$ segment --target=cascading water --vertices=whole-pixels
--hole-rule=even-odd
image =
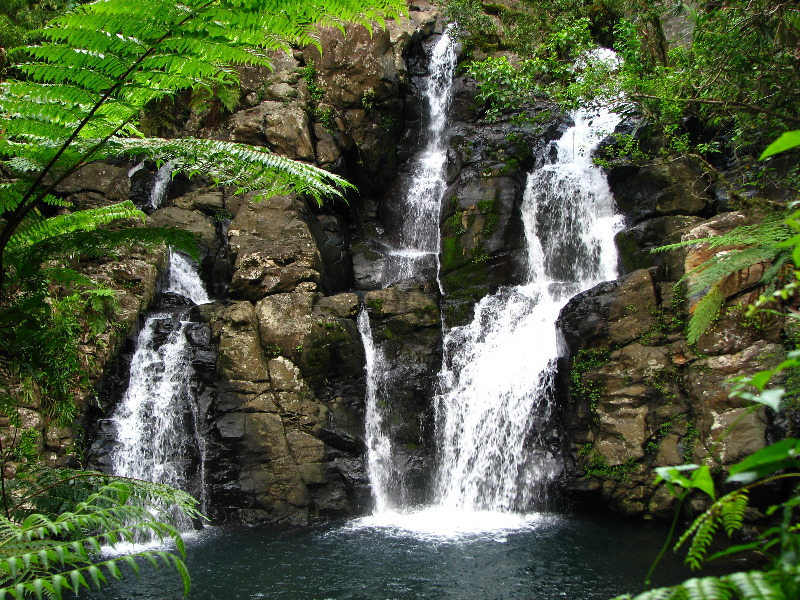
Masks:
[[[427,79],[422,93],[428,111],[423,150],[415,157],[410,171],[406,194],[400,198],[402,221],[395,235],[396,243],[387,254],[381,281],[383,287],[402,280],[428,273],[432,276],[438,275],[438,254],[440,242],[439,221],[441,201],[446,185],[444,172],[447,152],[447,119],[451,98],[451,89],[456,60],[455,43],[447,29],[430,51]],[[391,369],[380,348],[373,341],[367,310],[363,308],[359,316],[359,328],[366,355],[367,396],[366,401],[365,430],[368,449],[367,464],[377,514],[406,504],[406,491],[395,460],[391,438],[386,430],[385,407],[391,393],[391,382],[389,376]]]
[[[483,299],[476,307],[473,323],[446,331],[440,396],[436,400],[439,461],[436,502],[442,507],[467,510],[502,511],[524,511],[543,505],[548,484],[561,470],[551,404],[558,347],[555,323],[561,307],[575,294],[616,276],[616,250],[612,239],[622,225],[603,173],[591,163],[591,153],[603,135],[612,130],[619,118],[604,111],[599,115],[575,114],[575,124],[557,143],[558,159],[529,175],[521,210],[528,248],[526,282],[521,286],[505,288]]]
[[[390,490],[398,481],[395,476],[391,438],[385,430],[384,415],[381,409],[382,398],[387,392],[385,374],[388,369],[383,352],[374,343],[367,309],[362,309],[358,316],[358,326],[365,352],[366,392],[365,436],[367,440],[367,473],[371,483],[374,502],[374,511],[381,514],[392,506],[392,498],[398,494],[392,494]]]
[[[160,166],[155,175],[151,184],[151,191],[149,203],[149,208],[155,210],[159,208],[167,193],[171,179],[174,166],[172,162],[168,161]]]
[[[423,95],[427,109],[427,127],[423,129],[424,149],[415,157],[410,173],[410,180],[405,195],[400,199],[401,205],[402,222],[396,235],[396,243],[388,253],[382,278],[383,286],[415,276],[427,271],[435,275],[438,270],[438,255],[440,242],[439,219],[442,196],[446,188],[445,171],[448,138],[447,134],[448,114],[451,101],[451,89],[457,57],[455,42],[447,29],[430,51],[428,73]]]
[[[191,492],[203,504],[205,489],[204,459],[204,442],[198,431],[199,413],[191,392],[193,372],[191,348],[186,335],[191,322],[187,320],[188,308],[157,310],[150,313],[139,334],[131,363],[129,386],[111,416],[115,442],[109,461],[113,474],[167,484]],[[180,254],[171,252],[165,292],[181,296],[195,304],[207,303],[209,299],[192,262]]]

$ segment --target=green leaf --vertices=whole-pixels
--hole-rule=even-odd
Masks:
[[[764,159],[784,151],[800,146],[800,130],[797,130],[784,133],[768,146],[760,156],[760,160]]]
[[[757,451],[729,468],[729,475],[726,482],[749,483],[787,468],[797,468],[800,464],[800,439],[785,439]]]
[[[737,592],[742,600],[788,600],[778,585],[770,581],[767,574],[759,571],[751,571],[749,572],[739,572],[728,575],[722,578],[730,583],[733,589]]]
[[[716,494],[714,484],[709,467],[704,465],[692,472],[691,483],[692,488],[700,489],[702,491],[712,498],[712,500],[716,498]]]
[[[729,600],[731,597],[731,593],[720,579],[713,577],[706,577],[702,578],[695,578],[682,582],[681,587],[688,593],[688,597],[694,600]]]

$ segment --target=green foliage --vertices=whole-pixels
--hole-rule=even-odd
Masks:
[[[81,258],[112,258],[119,245],[171,244],[194,252],[194,238],[183,232],[118,226],[120,222],[144,217],[129,202],[93,211],[72,211],[57,193],[58,185],[89,162],[121,156],[160,163],[168,160],[187,175],[200,174],[239,191],[260,190],[262,195],[295,191],[316,198],[342,196],[351,185],[325,171],[244,145],[196,139],[170,140],[145,137],[139,129],[147,109],[190,90],[195,104],[216,97],[227,110],[238,104],[237,65],[270,66],[270,54],[318,42],[319,28],[354,22],[370,27],[407,10],[402,0],[321,0],[276,4],[268,0],[191,0],[177,4],[168,0],[106,0],[74,8],[35,33],[36,45],[8,50],[9,77],[0,82],[0,331],[0,407],[14,419],[15,403],[26,394],[62,423],[70,423],[76,412],[71,394],[86,382],[88,367],[79,348],[103,327],[115,294],[75,269]],[[175,507],[189,518],[199,518],[194,500],[182,492],[158,485],[90,473],[27,469],[11,481],[1,478],[3,510],[0,522],[0,598],[62,597],[63,592],[103,586],[109,578],[120,578],[123,564],[136,574],[142,561],[175,569],[188,592],[189,579],[183,560],[183,542],[162,506]],[[172,540],[178,552],[141,552],[106,560],[99,556],[102,545],[135,540],[140,533]],[[24,433],[13,458],[33,460],[29,451],[40,443]],[[31,4],[25,0],[4,1],[3,17],[23,14],[17,9]]]
[[[670,492],[684,500],[693,489],[708,494],[712,502],[708,509],[698,517],[676,543],[675,550],[688,543],[686,562],[694,569],[700,568],[704,562],[745,553],[758,553],[767,563],[762,571],[740,572],[724,576],[689,580],[675,586],[651,590],[637,596],[625,595],[615,600],[694,599],[718,598],[726,600],[787,600],[800,597],[800,521],[796,512],[800,506],[800,488],[796,481],[800,474],[800,439],[787,438],[752,453],[736,464],[729,467],[725,485],[738,487],[719,497],[710,469],[705,465],[686,465],[656,469],[659,481],[664,481]],[[774,368],[761,371],[750,377],[739,377],[731,395],[766,406],[776,412],[782,410],[786,394],[782,388],[769,388],[776,375],[800,367],[800,349],[787,352],[787,358]],[[715,533],[721,527],[729,538],[742,528],[752,491],[766,486],[773,504],[765,513],[773,518],[772,523],[753,540],[726,548],[708,556]],[[772,293],[761,296],[756,304],[748,310],[748,316],[761,311],[778,312],[764,307],[785,301],[794,294],[800,274],[795,270],[795,279]],[[800,236],[795,235],[788,239],[784,231],[771,240],[777,247],[790,249],[796,270],[800,263]],[[728,235],[763,238],[763,233],[757,226],[732,232]],[[789,495],[775,497],[776,481],[793,483]],[[799,315],[794,309],[786,314],[788,331],[796,328]],[[800,140],[782,141],[776,153],[800,145]],[[795,231],[799,229],[800,214],[795,213],[788,222]],[[706,241],[719,247],[724,246],[724,240]],[[655,567],[669,544],[668,540],[651,570]],[[672,532],[679,515],[675,514]]]
[[[5,383],[19,382],[23,393],[40,398],[49,412],[67,422],[74,414],[72,392],[85,383],[87,366],[79,353],[79,343],[101,329],[114,294],[73,269],[76,257],[113,257],[113,248],[122,244],[169,243],[189,250],[193,242],[184,234],[162,230],[100,228],[112,222],[144,216],[128,203],[90,211],[54,214],[66,204],[54,194],[59,183],[91,161],[126,155],[134,160],[172,161],[175,171],[204,176],[241,191],[259,190],[264,195],[296,191],[316,198],[339,196],[352,185],[325,171],[245,145],[197,139],[170,140],[141,137],[137,125],[146,108],[188,89],[200,100],[216,94],[230,109],[238,100],[238,79],[234,65],[269,65],[268,52],[290,50],[295,45],[316,44],[317,29],[350,21],[366,24],[401,13],[405,5],[398,0],[321,0],[309,3],[289,3],[277,10],[269,1],[192,0],[179,6],[169,1],[110,0],[77,7],[56,19],[37,33],[39,44],[8,51],[16,64],[12,77],[0,83],[0,114],[4,115],[0,138],[0,262],[0,365]],[[7,387],[0,389],[0,403],[8,407],[14,400]]]
[[[609,348],[601,348],[597,349],[581,349],[573,360],[570,372],[570,390],[575,402],[582,402],[586,404],[590,412],[595,416],[599,399],[603,391],[602,383],[588,380],[583,376],[587,372],[601,367],[608,362],[610,354]]]
[[[455,24],[455,32],[468,48],[475,46],[482,48],[486,48],[490,42],[490,38],[496,35],[497,31],[494,21],[484,11],[483,3],[479,0],[450,0],[444,3],[445,20]]]
[[[368,113],[372,111],[375,107],[378,97],[376,90],[373,88],[369,88],[363,92],[361,99],[361,105]]]
[[[183,580],[185,593],[189,592],[190,580],[184,563],[185,551],[182,539],[165,507],[174,507],[187,518],[201,518],[194,499],[186,493],[158,484],[109,476],[91,472],[35,468],[8,482],[3,488],[0,521],[0,598],[62,598],[65,592],[76,594],[82,589],[101,588],[110,578],[121,579],[123,566],[135,575],[139,575],[141,562],[156,568],[162,565],[175,570]],[[102,558],[101,547],[140,540],[143,536],[173,541],[175,551],[140,551],[114,558]]]
[[[575,60],[591,46],[591,38],[588,19],[579,19],[560,30],[551,33],[537,49],[533,56],[512,64],[505,56],[498,58],[490,57],[482,61],[471,63],[468,67],[468,73],[480,82],[479,100],[487,104],[486,118],[491,122],[498,119],[505,113],[518,111],[522,105],[531,101],[537,96],[547,96],[554,81],[560,81],[573,76]]]
[[[518,62],[494,57],[469,65],[469,72],[479,80],[483,99],[489,103],[488,118],[494,119],[504,112],[519,112],[523,102],[540,95],[551,99],[567,110],[601,101],[612,104],[619,114],[643,116],[666,154],[681,153],[691,157],[712,177],[731,187],[707,158],[720,150],[721,135],[743,161],[753,158],[775,136],[800,124],[800,80],[797,76],[796,50],[800,37],[797,3],[754,0],[705,1],[688,6],[676,0],[599,1],[555,0],[546,4],[529,1],[517,2],[499,13],[502,26],[498,34],[504,45],[522,57]],[[482,23],[476,2],[452,2],[459,10],[454,11],[480,35],[492,29]],[[682,26],[693,34],[669,46],[660,19],[668,12],[684,21]],[[619,64],[603,60],[600,53],[584,53],[593,43],[614,48],[622,59]],[[788,174],[782,184],[798,187],[796,175]],[[691,131],[686,127],[687,117],[701,126]],[[744,174],[745,182],[760,170]]]
[[[782,152],[793,149],[800,146],[800,130],[785,132],[777,139],[773,142],[765,149],[760,158],[762,160]]]
[[[365,24],[401,13],[405,5],[397,0],[322,0],[318,2],[286,4],[278,11],[266,0],[233,1],[223,0],[194,0],[180,5],[164,0],[149,2],[110,0],[83,6],[55,20],[41,31],[43,43],[9,52],[17,60],[16,77],[0,84],[0,112],[6,117],[0,139],[0,157],[5,181],[0,188],[0,210],[8,215],[0,230],[0,259],[12,236],[31,212],[46,204],[57,184],[87,162],[121,154],[142,154],[159,161],[176,157],[189,163],[189,173],[202,161],[196,154],[204,142],[139,139],[136,125],[141,111],[152,102],[171,97],[183,89],[212,89],[237,85],[237,75],[230,65],[270,65],[267,52],[291,50],[293,45],[315,44],[317,28],[351,21]],[[253,176],[261,182],[278,182],[278,190],[301,174],[306,188],[341,195],[335,186],[342,181],[322,171],[286,160],[270,160],[263,151],[221,145],[214,148],[229,155],[221,174],[212,171],[211,176],[233,185],[254,187]]]
[[[636,470],[638,464],[634,459],[630,459],[624,463],[616,465],[609,465],[607,461],[603,455],[595,453],[593,454],[589,463],[582,467],[584,472],[585,476],[624,482],[629,480],[630,473]]]
[[[313,59],[300,69],[300,73],[307,85],[312,105],[314,107],[324,99],[324,91],[320,86],[318,80],[318,74]]]
[[[24,43],[29,33],[44,26],[46,22],[58,14],[86,1],[66,0],[4,0],[0,10],[0,48],[10,48],[18,46]],[[0,73],[3,68],[2,57],[0,55]]]
[[[689,343],[696,343],[699,338],[712,324],[717,317],[726,299],[723,289],[728,279],[744,269],[760,263],[768,263],[772,265],[764,272],[760,283],[774,287],[782,268],[791,260],[792,252],[787,244],[791,244],[793,221],[787,222],[786,215],[768,216],[759,224],[737,227],[722,235],[685,241],[656,248],[653,252],[662,252],[690,246],[703,245],[709,249],[719,249],[708,260],[686,273],[678,285],[687,280],[689,297],[700,298],[695,307],[688,324],[687,336]]]

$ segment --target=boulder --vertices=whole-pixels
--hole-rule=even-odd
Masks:
[[[295,196],[277,196],[258,202],[246,202],[242,203],[228,230],[230,247],[235,256],[235,267],[230,293],[233,298],[257,301],[270,294],[294,291],[300,289],[307,292],[316,291],[320,283],[321,257],[304,216],[306,208]]]

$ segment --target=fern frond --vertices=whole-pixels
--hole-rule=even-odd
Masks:
[[[720,514],[724,530],[729,537],[735,532],[741,529],[743,523],[745,511],[748,505],[749,498],[747,488],[733,492],[718,501],[721,507]]]
[[[715,577],[705,577],[703,578],[695,578],[684,581],[680,586],[685,592],[688,598],[699,600],[730,600],[733,594],[724,581]]]
[[[717,529],[719,525],[719,501],[717,501],[707,510],[696,518],[692,524],[676,543],[673,550],[677,552],[682,545],[691,538],[685,561],[693,570],[699,569],[703,561]]]
[[[687,341],[691,344],[697,343],[700,337],[711,325],[718,316],[725,299],[721,291],[719,285],[713,285],[695,306],[687,327]]]
[[[752,572],[739,572],[719,577],[707,577],[690,579],[674,586],[650,590],[635,596],[621,596],[613,600],[790,600],[784,593],[780,584],[780,577],[774,572],[750,571]]]
[[[739,271],[760,263],[772,262],[782,253],[787,259],[790,255],[787,251],[772,245],[747,248],[718,253],[698,267],[688,272],[681,281],[689,279],[690,283],[689,294],[691,295],[700,291]]]
[[[110,578],[121,578],[123,564],[135,575],[140,572],[139,561],[155,566],[160,562],[172,569],[180,576],[187,590],[190,583],[184,562],[185,548],[175,525],[158,520],[166,514],[160,507],[165,503],[176,506],[191,518],[203,518],[196,509],[197,502],[184,492],[159,484],[110,476],[101,473],[41,468],[28,474],[24,481],[14,480],[8,482],[16,485],[12,492],[18,503],[11,511],[15,518],[0,517],[0,597],[38,597],[39,590],[60,599],[64,589],[77,593],[80,588],[90,589],[92,582],[98,589]],[[123,541],[134,541],[139,533],[153,533],[157,538],[173,540],[175,552],[150,551],[138,552],[96,562],[95,556],[101,552],[102,546]],[[36,511],[41,500],[51,496],[70,499],[55,514]],[[63,492],[71,487],[78,493],[70,495]]]
[[[45,240],[76,231],[92,231],[100,226],[120,219],[137,218],[144,222],[146,215],[139,210],[131,201],[125,201],[120,203],[98,208],[77,211],[44,219],[37,219],[26,226],[19,227],[9,241],[7,248],[8,253],[18,252],[23,248],[31,246]]]
[[[775,583],[774,578],[768,573],[757,571],[752,571],[748,572],[739,572],[728,575],[721,578],[728,583],[736,594],[736,598],[743,600],[788,600],[779,586]]]
[[[653,249],[654,253],[703,244],[708,249],[721,249],[706,261],[685,273],[678,284],[688,281],[687,293],[691,297],[703,296],[695,306],[688,325],[687,336],[690,343],[695,343],[714,321],[725,300],[722,290],[725,282],[736,274],[757,264],[769,264],[759,280],[760,284],[769,284],[777,277],[785,263],[791,259],[791,249],[785,247],[785,242],[792,237],[792,231],[786,222],[787,214],[769,218],[758,224],[737,227],[722,235],[687,240]]]
[[[760,246],[777,244],[788,239],[792,236],[792,231],[785,222],[788,214],[767,217],[763,222],[756,224],[736,227],[727,233],[720,235],[681,241],[677,243],[661,246],[650,251],[655,253],[669,251],[675,249],[702,244],[712,249],[727,246],[735,247],[752,246]]]
[[[234,186],[241,192],[264,190],[267,195],[274,195],[293,191],[310,195],[320,202],[323,197],[342,197],[344,191],[355,187],[342,178],[317,167],[274,154],[265,149],[236,143],[201,139],[191,139],[173,140],[157,138],[141,139],[114,139],[110,146],[116,154],[126,154],[136,160],[171,161],[176,169],[191,174],[203,174],[214,179],[219,185]]]

